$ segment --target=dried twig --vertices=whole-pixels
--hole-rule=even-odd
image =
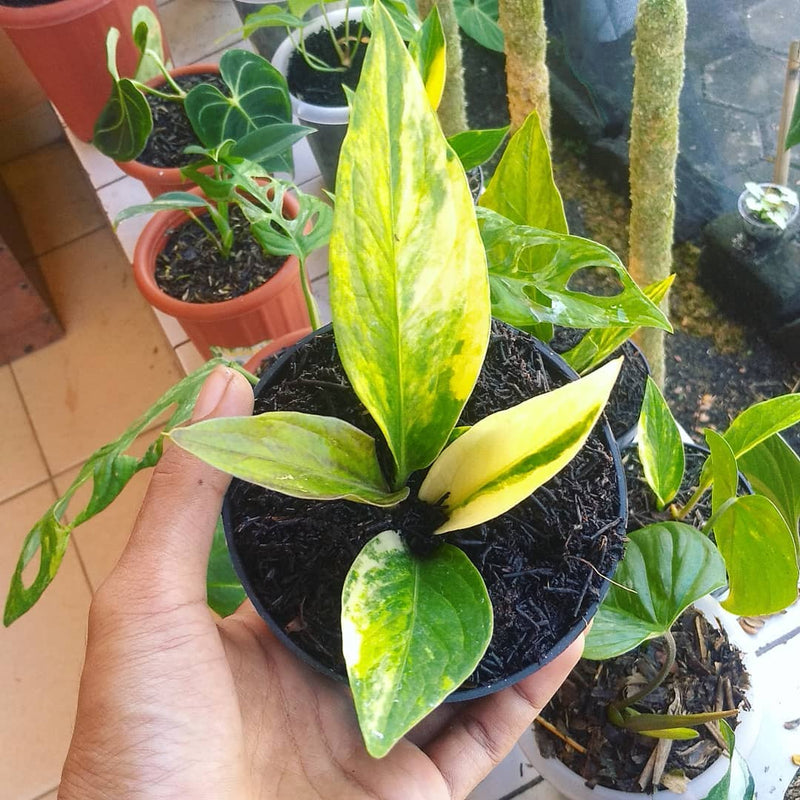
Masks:
[[[551,723],[539,716],[534,720],[551,733],[563,741],[568,746],[582,754],[587,754],[587,749],[573,739],[560,731]]]

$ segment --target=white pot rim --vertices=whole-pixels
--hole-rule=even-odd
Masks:
[[[690,781],[685,793],[677,794],[667,790],[658,790],[651,794],[616,790],[601,786],[589,788],[582,777],[568,768],[558,758],[545,758],[539,749],[534,730],[530,728],[518,743],[536,770],[559,791],[572,800],[641,800],[646,797],[662,800],[703,800],[728,769],[729,759],[722,755],[703,773]],[[736,732],[736,750],[746,757],[753,748],[760,728],[762,709],[758,694],[758,679],[753,641],[742,629],[735,616],[724,610],[716,600],[707,595],[693,605],[711,621],[719,620],[731,641],[742,651],[744,664],[751,678],[751,686],[746,695],[752,708],[738,713]]]
[[[293,111],[296,116],[302,121],[314,124],[339,125],[347,125],[349,121],[349,107],[345,105],[332,107],[318,105],[301,100],[290,93]],[[283,76],[287,78],[289,61],[296,48],[298,40],[298,33],[294,30],[278,47],[272,59],[272,64]],[[329,12],[327,16],[329,22],[334,26],[344,21],[346,16],[355,21],[360,20],[364,10],[363,5],[346,9],[340,9]],[[303,30],[306,35],[314,33],[324,28],[327,24],[323,17],[318,17],[307,24]]]

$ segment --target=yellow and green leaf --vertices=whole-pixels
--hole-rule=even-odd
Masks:
[[[381,758],[408,731],[438,705],[470,675],[485,652],[492,635],[493,619],[491,604],[481,576],[462,551],[446,543],[425,559],[413,557],[395,531],[385,531],[367,543],[354,562],[343,586],[341,619],[344,655],[361,731],[369,754]]]
[[[428,98],[432,107],[436,110],[440,103],[444,89],[446,73],[446,43],[437,6],[433,6],[425,20],[409,42],[408,49],[418,68],[423,80]]]
[[[417,69],[384,9],[374,6],[373,28],[359,87],[353,98],[350,121],[338,168],[333,231],[330,244],[330,290],[335,335],[342,362],[355,391],[385,435],[397,466],[393,486],[401,486],[412,471],[428,466],[442,449],[477,379],[488,342],[490,307],[485,257],[463,168],[444,139]]]
[[[430,469],[419,491],[420,498],[431,504],[443,500],[448,519],[436,532],[440,533],[467,528],[497,517],[524,499],[568,464],[581,448],[598,420],[618,375],[622,359],[617,359],[589,376],[485,418],[474,425],[446,448]]]

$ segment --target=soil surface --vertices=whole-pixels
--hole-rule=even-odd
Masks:
[[[599,784],[624,791],[637,792],[650,791],[650,780],[638,782],[660,740],[632,733],[609,723],[605,717],[608,704],[620,698],[626,687],[631,687],[630,693],[644,686],[657,672],[664,659],[664,642],[655,638],[627,654],[602,662],[582,660],[542,713],[542,717],[587,750],[586,754],[580,753],[540,726],[534,726],[539,745],[545,757],[557,757],[592,785]],[[697,713],[712,710],[743,709],[748,707],[745,695],[749,682],[738,649],[729,643],[726,635],[712,627],[702,615],[691,609],[682,615],[672,630],[677,646],[676,664],[662,684],[635,705],[637,711],[656,713]],[[722,755],[722,748],[707,726],[700,725],[697,739],[672,742],[661,779],[655,784],[678,791],[685,779],[696,777]],[[728,722],[735,728],[735,719]]]
[[[183,103],[162,98],[147,92],[145,96],[153,117],[153,129],[148,139],[144,151],[135,159],[140,163],[155,167],[167,168],[172,167],[183,167],[197,160],[197,156],[184,153],[185,148],[191,145],[200,146],[201,143],[195,134],[184,109]],[[226,95],[229,90],[218,73],[202,73],[197,75],[180,76],[173,79],[186,92],[202,83],[212,84]],[[158,88],[172,90],[163,85]]]
[[[161,253],[157,256],[155,278],[160,289],[172,297],[190,303],[214,303],[232,299],[256,289],[272,277],[285,263],[286,257],[265,254],[250,232],[248,222],[236,207],[230,211],[230,222],[234,235],[232,250],[228,257],[223,256],[213,241],[199,226],[190,221],[174,230]],[[206,223],[216,233],[211,222],[206,219]]]
[[[387,529],[416,532],[405,540],[420,556],[443,540],[462,548],[484,577],[495,610],[495,634],[479,667],[463,688],[489,685],[555,655],[563,638],[581,627],[598,603],[604,580],[619,559],[623,544],[616,474],[608,445],[594,433],[581,453],[559,475],[505,515],[484,525],[439,537],[430,536],[438,521],[421,517],[413,499],[424,475],[416,472],[409,482],[412,498],[389,510],[345,501],[316,502],[294,499],[239,481],[233,482],[225,512],[237,554],[262,605],[297,645],[339,675],[344,675],[340,626],[340,597],[344,578],[358,552],[370,538]],[[332,334],[324,332],[278,367],[279,384],[259,394],[255,413],[280,408],[336,416],[375,436],[382,464],[389,464],[388,451],[377,428],[352,391],[338,359]],[[505,326],[495,325],[484,369],[458,424],[471,424],[489,414],[559,385],[564,379],[548,376],[532,339]]]
[[[294,96],[306,102],[327,107],[347,106],[347,101],[342,85],[355,90],[360,77],[368,39],[368,30],[358,22],[350,21],[348,32],[344,22],[336,28],[332,37],[329,29],[323,29],[304,38],[306,51],[335,69],[334,71],[323,71],[310,66],[299,51],[294,51],[289,61],[287,80],[290,91]],[[340,48],[347,56],[347,61],[343,62],[333,43],[334,38],[338,43]]]

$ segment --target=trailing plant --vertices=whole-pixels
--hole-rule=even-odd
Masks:
[[[405,544],[404,531],[385,530],[363,546],[345,581],[342,598],[343,654],[367,751],[378,758],[465,680],[479,662],[492,636],[491,604],[480,574],[461,550],[440,541],[439,534],[474,526],[506,512],[566,465],[580,449],[600,416],[620,366],[616,361],[588,377],[487,417],[465,431],[453,431],[480,371],[488,342],[491,306],[485,250],[462,169],[446,142],[415,66],[388,15],[376,7],[361,83],[352,99],[350,127],[342,149],[330,252],[331,305],[337,350],[354,390],[380,429],[393,463],[383,469],[372,437],[340,419],[278,410],[252,417],[209,420],[170,432],[175,442],[207,462],[238,477],[290,496],[391,506],[406,501],[428,506],[426,529],[415,532],[431,541],[433,551],[421,558]],[[425,470],[417,497],[409,497],[409,476]],[[563,235],[541,232],[557,252],[566,248]]]
[[[261,158],[262,167],[271,171],[292,171],[291,146],[311,130],[291,123],[291,106],[285,79],[272,65],[260,56],[245,50],[229,50],[220,59],[220,75],[228,90],[226,95],[213,85],[204,82],[185,92],[172,77],[164,57],[159,21],[147,6],[135,9],[132,19],[133,38],[140,52],[140,64],[134,77],[120,77],[116,62],[116,49],[120,34],[116,28],[110,28],[106,42],[107,64],[112,80],[111,95],[96,122],[93,143],[102,153],[119,161],[133,160],[142,153],[153,128],[152,114],[145,95],[150,94],[182,105],[198,139],[205,147],[215,147],[227,140],[234,140],[234,153],[254,159],[256,153],[270,148],[271,156]],[[160,75],[163,79],[163,86],[150,86],[147,80]]]
[[[797,193],[788,187],[774,184],[761,185],[753,182],[746,182],[743,197],[744,206],[750,216],[755,220],[762,223],[773,225],[782,231],[786,229],[797,209],[800,204]]]

